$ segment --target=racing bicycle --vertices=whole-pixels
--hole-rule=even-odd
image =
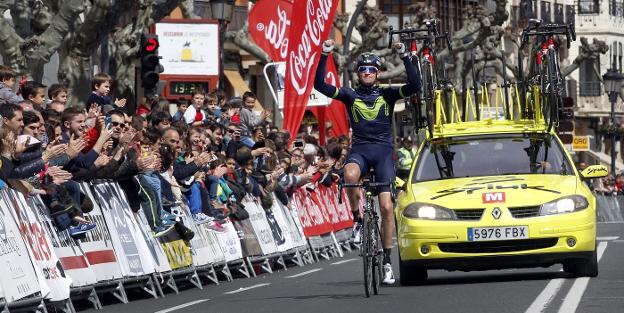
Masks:
[[[521,51],[528,44],[530,36],[537,38],[530,51],[529,58],[529,74],[525,81],[522,77],[519,78],[524,83],[522,102],[523,118],[536,118],[543,119],[547,124],[549,133],[558,122],[558,114],[559,108],[562,104],[562,98],[565,92],[564,80],[560,70],[557,43],[554,36],[565,35],[567,42],[567,47],[570,48],[571,41],[576,41],[576,35],[573,24],[544,24],[538,19],[531,19],[528,26],[523,30],[521,38]],[[519,54],[519,62],[523,56]],[[519,72],[522,76],[523,72],[521,68]]]
[[[424,21],[425,28],[407,28],[399,30],[395,30],[390,25],[388,47],[392,47],[394,35],[399,35],[400,40],[409,50],[412,64],[417,68],[421,80],[422,88],[417,97],[411,97],[411,102],[415,110],[415,123],[416,128],[421,128],[426,123],[430,136],[433,137],[433,128],[436,122],[435,101],[435,90],[449,85],[445,79],[438,80],[436,68],[436,55],[434,46],[438,39],[445,39],[450,50],[451,48],[448,33],[440,33],[438,30],[438,24],[436,19],[429,19]],[[422,47],[419,52],[417,41],[422,41]],[[441,77],[444,78],[444,70]],[[425,113],[423,115],[423,105]]]
[[[378,205],[375,199],[378,193],[377,188],[391,185],[391,183],[378,183],[374,181],[374,176],[372,173],[360,183],[355,184],[343,183],[341,188],[363,188],[365,193],[365,201],[363,207],[360,252],[362,258],[363,264],[364,284],[366,297],[370,297],[371,293],[377,295],[383,278],[383,248],[380,229],[380,218]]]

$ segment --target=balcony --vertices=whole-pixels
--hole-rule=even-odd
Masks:
[[[244,25],[248,18],[248,10],[247,6],[235,5],[232,16],[232,20],[228,23],[227,27],[227,31],[237,31],[243,28]],[[207,19],[212,19],[211,9],[210,6],[210,2],[206,0],[194,0],[194,13],[202,18]]]

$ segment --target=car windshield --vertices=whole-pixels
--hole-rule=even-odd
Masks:
[[[521,174],[542,174],[573,175],[573,170],[559,142],[549,135],[530,136],[520,135],[491,136],[487,137],[481,136],[464,137],[428,142],[419,156],[413,178],[413,182],[464,177]]]

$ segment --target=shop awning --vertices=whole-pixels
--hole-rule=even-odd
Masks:
[[[229,70],[225,69],[224,74],[229,82],[233,87],[235,92],[235,96],[241,97],[246,92],[251,90],[240,74],[237,70]],[[259,102],[256,99],[256,105],[255,110],[263,111],[263,109]]]

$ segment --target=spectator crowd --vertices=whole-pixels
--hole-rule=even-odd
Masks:
[[[132,210],[144,212],[156,238],[175,229],[176,216],[171,210],[182,203],[188,204],[194,223],[203,224],[216,231],[223,231],[222,223],[228,219],[242,220],[249,217],[241,201],[249,195],[258,199],[265,210],[270,210],[275,200],[289,206],[295,189],[303,187],[314,188],[315,183],[330,185],[340,177],[350,142],[347,136],[330,138],[323,148],[316,137],[308,134],[295,134],[294,147],[289,149],[292,134],[278,129],[270,122],[270,111],[255,112],[256,96],[248,91],[241,97],[227,98],[220,89],[207,94],[204,90],[195,90],[189,99],[180,99],[175,102],[176,111],[169,113],[174,104],[162,99],[147,99],[133,112],[128,112],[125,99],[114,98],[111,94],[112,77],[104,73],[94,75],[87,108],[67,107],[68,91],[66,86],[55,84],[48,87],[30,80],[16,86],[15,74],[10,68],[0,65],[0,112],[2,124],[0,128],[0,188],[10,187],[28,195],[41,195],[59,231],[68,229],[71,236],[78,237],[97,226],[82,216],[93,208],[93,204],[81,189],[79,183],[102,180],[115,180],[124,191]]]

